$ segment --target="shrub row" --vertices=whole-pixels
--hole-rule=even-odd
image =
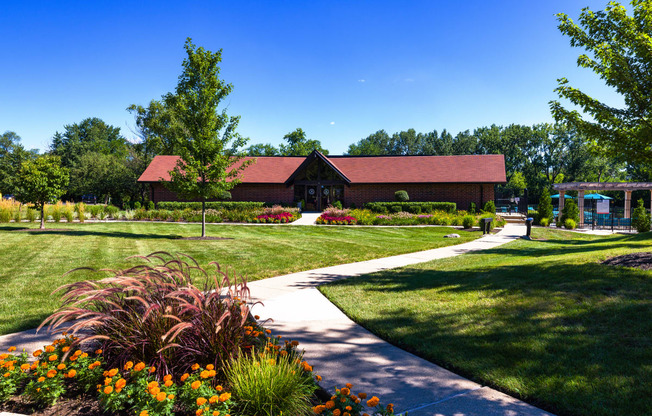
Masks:
[[[442,211],[452,213],[456,211],[457,209],[456,203],[450,202],[370,202],[364,204],[364,208],[374,212],[383,214],[390,213],[407,212],[415,214],[424,213],[431,213],[434,211]]]
[[[210,202],[206,202],[206,209],[223,210],[237,210],[260,209],[264,207],[265,203],[261,202],[247,201],[214,201]],[[158,209],[169,210],[182,210],[186,209],[197,210],[201,210],[202,206],[201,202],[159,202],[157,205]]]

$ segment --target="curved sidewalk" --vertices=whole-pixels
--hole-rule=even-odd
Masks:
[[[410,416],[440,415],[444,416],[513,416],[517,415],[542,416],[551,414],[514,398],[466,379],[394,346],[380,339],[352,321],[322,295],[317,289],[319,285],[344,278],[386,270],[496,247],[516,239],[525,234],[525,226],[509,224],[500,232],[463,244],[413,253],[295,273],[249,283],[252,297],[263,302],[265,306],[255,305],[254,313],[274,320],[265,324],[274,334],[299,341],[305,350],[305,358],[323,378],[321,385],[329,390],[350,383],[354,384],[354,391],[379,396],[383,403],[395,403],[397,413],[408,411]]]

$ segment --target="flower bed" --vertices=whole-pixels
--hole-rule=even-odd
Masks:
[[[296,341],[284,340],[259,324],[259,317],[250,315],[247,283],[220,269],[210,274],[186,257],[156,253],[143,258],[145,263],[126,270],[113,272],[107,278],[92,282],[78,282],[63,287],[63,306],[45,321],[53,329],[75,319],[67,331],[85,330],[78,338],[64,331],[63,337],[32,354],[37,360],[29,364],[26,352],[16,355],[14,347],[0,357],[0,402],[6,403],[16,397],[30,405],[32,410],[51,406],[61,399],[84,394],[97,404],[98,414],[153,416],[182,415],[294,415],[321,414],[329,416],[361,416],[366,406],[368,415],[393,415],[393,405],[381,406],[377,397],[367,400],[364,393],[353,394],[351,385],[338,389],[327,401],[314,402],[314,393],[322,377],[314,374],[312,366],[305,361]],[[209,277],[201,290],[194,285],[192,276]]]
[[[339,217],[327,215],[328,214],[322,214],[316,221],[317,224],[340,225],[355,225],[357,222],[356,218],[349,216],[339,216]]]
[[[258,223],[287,223],[295,221],[297,218],[293,213],[287,212],[283,212],[279,214],[267,214],[259,215],[249,222]]]

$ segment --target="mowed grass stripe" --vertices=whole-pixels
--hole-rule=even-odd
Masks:
[[[12,224],[0,226],[0,281],[3,285],[3,295],[0,301],[0,333],[8,333],[37,326],[44,318],[59,306],[59,296],[51,296],[51,292],[59,286],[82,279],[101,277],[84,273],[77,273],[62,277],[64,273],[74,268],[85,266],[96,268],[124,268],[136,263],[124,259],[136,255],[146,255],[156,251],[188,254],[204,266],[213,260],[250,280],[255,280],[299,271],[423,250],[466,242],[481,236],[479,232],[469,232],[437,227],[410,227],[388,228],[351,227],[253,226],[221,225],[207,225],[207,235],[230,239],[205,241],[181,240],[176,237],[199,236],[200,224],[178,224],[147,222],[120,222],[122,223],[47,224],[47,228],[60,229],[64,231],[33,232],[16,230],[27,227],[34,228],[35,224]],[[461,239],[444,239],[444,235],[453,232],[461,234]]]

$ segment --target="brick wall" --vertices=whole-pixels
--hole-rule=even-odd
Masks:
[[[232,196],[232,201],[258,201],[274,203],[279,202],[292,203],[293,197],[293,190],[283,184],[239,184],[230,191]],[[175,201],[179,200],[174,192],[172,192],[159,183],[152,183],[152,200],[157,203],[163,201]]]
[[[354,202],[360,208],[365,202],[386,201],[394,201],[394,193],[399,190],[407,191],[411,201],[423,201],[456,202],[458,209],[467,209],[472,201],[480,208],[486,201],[494,199],[494,184],[357,184],[344,188],[344,205],[347,206]],[[292,187],[287,187],[282,184],[240,184],[230,191],[233,201],[259,201],[273,203],[277,202],[292,203],[294,192]],[[176,195],[158,183],[153,183],[152,188],[154,202],[169,201],[177,201]]]
[[[354,202],[359,207],[366,202],[389,201],[394,201],[394,193],[399,190],[406,190],[411,201],[422,202],[432,201],[443,202],[456,202],[458,209],[468,209],[470,203],[474,202],[480,208],[486,201],[494,199],[494,184],[488,184],[367,184],[359,184],[344,188],[344,202],[347,206]]]

